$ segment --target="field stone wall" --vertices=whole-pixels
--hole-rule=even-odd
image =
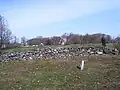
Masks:
[[[98,55],[96,56],[101,55],[106,55],[104,54],[113,55],[118,55],[118,50],[116,49],[109,49],[105,48],[107,49],[99,48],[94,48],[92,47],[86,48],[81,47],[79,48],[80,47],[72,48],[73,47],[69,48],[60,47],[54,48],[50,47],[46,47],[44,48],[36,49],[36,51],[32,51],[20,52],[9,52],[1,55],[0,57],[0,61],[4,61],[17,60],[34,60],[49,59],[54,59],[67,58],[77,56],[83,56]]]

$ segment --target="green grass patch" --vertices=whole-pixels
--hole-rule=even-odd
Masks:
[[[4,62],[0,63],[0,90],[120,90],[120,59],[117,57],[101,57],[99,61],[98,58],[94,57],[89,57],[88,60],[85,61],[85,67],[83,71],[78,70],[76,67],[76,66],[80,64],[81,60],[82,59],[77,57],[74,59],[69,59],[68,61],[58,60],[48,60],[28,61],[18,61]]]
[[[19,52],[32,51],[36,49],[33,47],[15,47],[17,48],[3,50],[2,52],[4,53],[9,52]]]
[[[78,44],[74,45],[76,44],[73,44],[69,45],[64,45],[66,46],[62,45],[47,45],[52,48],[61,47],[69,48],[74,47],[72,48],[81,47],[86,47],[84,48],[93,47],[101,47],[103,45],[99,44],[84,44],[80,45],[82,44]],[[3,54],[5,52],[20,52],[29,51],[33,51],[37,49],[37,47],[34,47],[31,46],[27,47],[18,47],[16,48],[3,50]],[[112,43],[108,43],[110,44],[107,44],[107,48],[114,48],[113,44]],[[46,47],[47,47],[47,46],[46,45]]]

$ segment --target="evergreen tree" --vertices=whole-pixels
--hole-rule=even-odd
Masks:
[[[104,35],[101,39],[102,46],[105,47],[106,47],[106,41]]]

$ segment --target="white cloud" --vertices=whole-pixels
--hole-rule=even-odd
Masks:
[[[20,7],[16,7],[12,9],[5,12],[4,13],[5,18],[7,19],[10,27],[13,31],[18,30],[24,30],[40,26],[55,22],[65,21],[66,20],[70,20],[75,18],[82,17],[86,15],[97,13],[99,13],[105,10],[108,10],[113,9],[119,7],[120,3],[120,1],[118,0],[69,0],[58,2],[57,1],[59,0],[56,0],[54,3],[54,0],[51,0],[51,3],[50,0],[47,4],[47,2],[42,2],[42,5],[40,1],[35,2],[30,5],[25,6],[21,8]]]

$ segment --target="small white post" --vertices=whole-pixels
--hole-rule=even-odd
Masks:
[[[84,68],[84,60],[82,60],[81,69],[82,72]]]

